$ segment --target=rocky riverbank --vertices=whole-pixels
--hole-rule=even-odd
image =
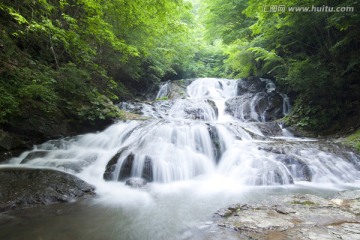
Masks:
[[[349,240],[360,239],[360,190],[342,192],[330,198],[324,198],[312,195],[307,195],[298,194],[283,196],[271,197],[266,201],[256,204],[236,204],[220,210],[216,213],[214,222],[210,224],[201,231],[207,232],[198,239],[216,239],[222,235],[221,239],[275,239],[279,240],[286,239],[317,239],[347,239]]]
[[[0,168],[0,212],[16,209],[26,208],[38,205],[44,205],[62,202],[69,202],[79,198],[94,195],[95,188],[75,176],[63,172],[47,169],[36,169],[14,168]]]

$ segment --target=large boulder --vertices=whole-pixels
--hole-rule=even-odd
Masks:
[[[107,181],[109,181],[114,180],[115,176],[114,175],[114,171],[115,173],[117,163],[119,158],[123,152],[123,151],[124,150],[120,151],[113,156],[108,163],[105,169],[105,171],[103,175],[103,179]]]
[[[223,239],[225,235],[227,239],[296,239],[300,240],[317,239],[359,239],[360,213],[360,190],[354,190],[340,193],[329,198],[324,198],[311,195],[295,194],[291,195],[269,196],[262,202],[250,205],[242,203],[234,204],[224,209],[220,209],[216,214],[214,221],[201,229],[199,235],[201,234],[201,239]]]
[[[253,77],[247,77],[249,78],[240,79],[238,82],[238,92],[237,90],[238,95],[241,95],[247,92],[252,93],[262,92],[267,90],[267,85],[266,81],[259,79],[261,78]]]
[[[81,197],[90,196],[95,194],[93,186],[74,176],[63,172],[47,169],[8,168],[0,169],[0,212],[11,210],[13,209],[31,207],[37,205],[65,202],[69,202]]]

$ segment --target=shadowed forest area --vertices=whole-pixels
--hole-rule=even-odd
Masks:
[[[213,77],[234,78],[259,77],[272,79],[292,99],[292,112],[283,120],[290,125],[323,134],[339,132],[351,133],[359,127],[360,107],[359,55],[360,28],[359,1],[349,0],[345,1],[295,0],[288,1],[228,0],[195,0],[191,1],[173,0],[126,1],[122,0],[5,0],[0,3],[0,126],[5,131],[16,133],[31,139],[41,140],[70,135],[108,126],[113,119],[125,119],[127,114],[114,105],[121,101],[132,99],[143,99],[163,81],[199,77]],[[352,7],[353,11],[343,12],[290,12],[287,7],[300,6]],[[277,10],[268,6],[286,6]]]

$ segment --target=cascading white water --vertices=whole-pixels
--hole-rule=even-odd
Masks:
[[[322,183],[340,183],[359,181],[359,174],[352,163],[341,157],[312,147],[299,150],[305,146],[288,147],[287,140],[298,142],[292,135],[277,124],[265,123],[269,109],[275,109],[269,99],[281,99],[277,112],[286,113],[289,109],[289,102],[286,95],[276,93],[274,84],[269,80],[261,79],[258,85],[264,84],[263,91],[255,92],[253,84],[234,80],[205,78],[194,80],[186,89],[187,98],[158,101],[154,105],[144,104],[139,107],[144,115],[153,119],[142,121],[118,122],[102,132],[47,142],[11,160],[12,163],[20,163],[31,166],[45,166],[58,168],[85,176],[89,179],[100,181],[104,177],[108,180],[125,180],[130,177],[142,177],[153,182],[170,182],[191,179],[200,176],[222,175],[232,179],[240,185],[267,185],[288,184],[303,180]],[[259,147],[259,141],[264,145],[286,147],[286,152],[266,151]],[[170,82],[160,88],[157,98],[170,95]],[[248,122],[248,116],[256,122]],[[250,90],[244,93],[245,87]],[[130,107],[131,103],[123,106]],[[243,92],[239,92],[238,85]]]
[[[345,151],[335,144],[313,139],[296,138],[279,122],[272,121],[287,114],[290,108],[288,96],[276,92],[275,85],[269,80],[263,79],[254,83],[250,81],[219,79],[196,79],[189,84],[184,93],[170,92],[175,89],[180,90],[176,82],[167,82],[160,90],[156,97],[163,100],[150,103],[129,102],[118,105],[126,110],[141,114],[149,119],[116,123],[101,132],[88,134],[46,142],[10,161],[10,166],[39,167],[52,167],[75,174],[86,181],[96,186],[97,197],[89,203],[75,203],[55,207],[57,215],[45,213],[49,211],[34,209],[35,216],[26,216],[20,224],[11,222],[1,229],[0,238],[29,239],[100,239],[122,240],[155,239],[203,239],[194,237],[197,230],[204,226],[204,222],[211,221],[212,214],[220,208],[236,202],[246,203],[261,200],[273,194],[277,195],[292,192],[303,192],[317,194],[330,194],[341,189],[357,187],[359,183],[360,158],[357,154]],[[134,189],[125,185],[124,181],[131,177],[141,177],[153,182],[140,189]],[[191,229],[195,227],[195,234]]]

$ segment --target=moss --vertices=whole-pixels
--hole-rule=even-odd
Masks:
[[[344,142],[345,144],[354,148],[358,151],[360,152],[360,127],[356,132],[346,138]]]
[[[157,98],[156,101],[160,101],[169,100],[168,96],[163,96],[165,97]]]
[[[122,110],[120,110],[120,117],[118,117],[122,120],[146,120],[149,119],[145,117],[137,114],[132,113]]]
[[[306,205],[315,205],[315,203],[311,201],[292,201],[291,204]]]

